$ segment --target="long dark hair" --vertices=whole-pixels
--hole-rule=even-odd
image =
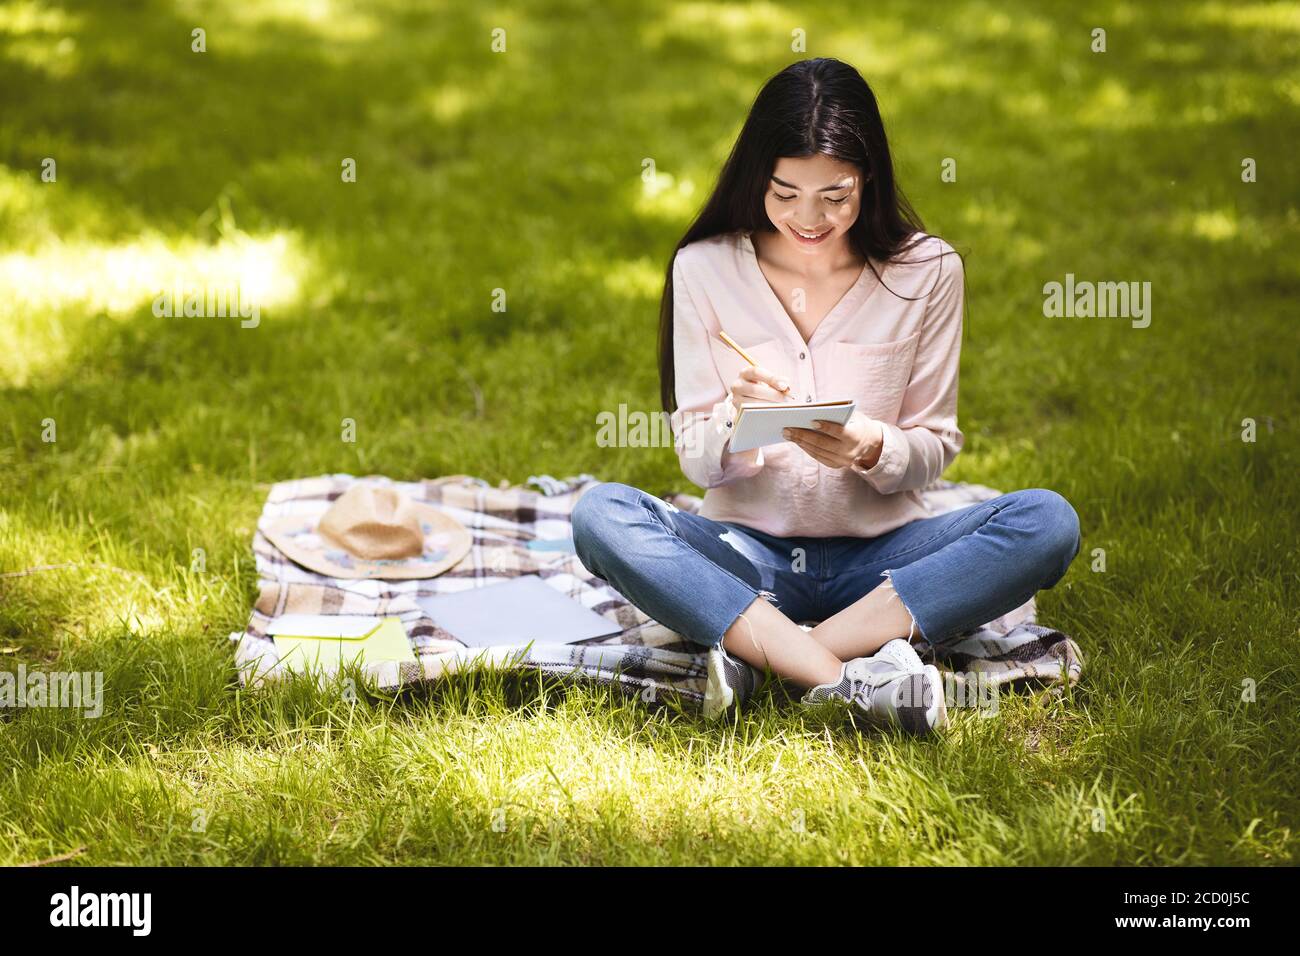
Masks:
[[[860,213],[848,232],[849,241],[875,272],[874,262],[890,262],[925,238],[923,224],[895,182],[893,165],[881,116],[873,92],[856,68],[834,58],[814,58],[794,63],[770,78],[759,92],[709,199],[675,248],[669,262],[661,304],[658,346],[662,403],[669,413],[676,409],[673,340],[673,262],[679,249],[697,241],[736,231],[772,231],[763,201],[778,158],[797,158],[823,154],[863,170],[863,192]]]

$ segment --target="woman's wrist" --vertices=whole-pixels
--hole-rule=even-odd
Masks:
[[[863,469],[870,469],[878,463],[883,449],[884,427],[879,421],[872,419],[866,419],[866,433],[855,452],[854,457],[854,464]]]

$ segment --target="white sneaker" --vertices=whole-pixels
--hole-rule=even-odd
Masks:
[[[938,670],[932,665],[924,665],[907,640],[895,639],[885,644],[874,655],[845,662],[839,682],[815,686],[803,697],[804,703],[813,705],[835,700],[846,701],[854,711],[875,723],[896,725],[907,733],[922,736],[946,729],[948,722],[943,683]]]
[[[707,681],[703,703],[703,714],[706,719],[714,720],[720,717],[739,699],[747,698],[759,684],[761,675],[756,669],[744,662],[729,656],[721,646],[710,648],[707,657]]]

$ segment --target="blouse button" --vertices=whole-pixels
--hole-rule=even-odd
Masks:
[[[799,359],[801,360],[805,360],[806,358],[806,353],[804,352],[800,352],[799,355]]]

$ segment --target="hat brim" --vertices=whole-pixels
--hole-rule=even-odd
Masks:
[[[316,532],[321,515],[284,516],[265,520],[259,526],[259,531],[288,558],[306,569],[332,578],[398,580],[422,579],[436,577],[459,563],[469,552],[472,542],[471,534],[458,520],[423,502],[411,501],[425,530],[425,551],[421,556],[394,560],[368,560],[346,553],[321,538]]]

